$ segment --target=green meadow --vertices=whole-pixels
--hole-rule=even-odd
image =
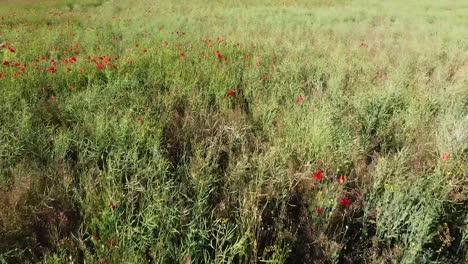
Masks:
[[[0,0],[0,263],[441,263],[468,263],[468,1],[459,0],[380,1],[350,0],[190,0],[79,0]]]

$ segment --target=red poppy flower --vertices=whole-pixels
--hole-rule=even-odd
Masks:
[[[98,236],[95,232],[93,235],[93,239],[96,241],[100,238]]]
[[[323,178],[323,173],[319,170],[317,170],[313,177],[315,180],[321,181]]]
[[[143,124],[144,121],[142,116],[140,116],[139,119],[139,123],[142,124]]]
[[[57,63],[56,62],[55,60],[51,60],[51,65],[55,67]]]
[[[114,201],[110,201],[110,206],[113,211],[116,207],[114,203],[112,202]]]
[[[5,66],[9,66],[10,64],[10,62],[8,61],[4,61],[2,65]]]
[[[346,181],[346,176],[342,175],[343,176],[339,176],[337,180],[338,183],[344,183],[345,179]]]
[[[219,51],[216,51],[217,58],[221,60],[223,56],[220,52],[219,54]]]
[[[0,79],[3,78],[3,74],[4,73],[0,72]]]
[[[302,95],[300,96],[297,98],[296,97],[295,104],[298,105],[299,105],[303,103],[304,99],[304,98]]]
[[[182,58],[183,60],[187,55],[185,53],[181,53],[180,55]]]
[[[351,203],[349,199],[347,197],[343,197],[345,198],[341,198],[339,201],[339,204],[342,205],[346,206],[344,207],[349,207]]]
[[[101,64],[96,64],[96,69],[100,70],[104,70],[105,68],[105,66]]]
[[[53,67],[50,67],[48,70],[49,72],[54,74],[54,72],[55,74],[57,70]]]
[[[320,215],[318,216],[322,215],[323,211],[323,209],[319,207],[319,208],[316,209],[317,215]]]
[[[101,260],[101,264],[107,264],[107,262],[105,258],[102,258]]]
[[[441,158],[442,158],[443,161],[448,161],[449,159],[449,155],[446,153],[444,153]]]
[[[15,49],[11,47],[10,46],[9,51],[12,53],[16,52],[15,51]]]
[[[16,62],[16,64],[15,62],[13,66],[16,67],[20,67],[20,63]]]
[[[71,86],[71,91],[75,91],[75,86],[73,86],[75,85]]]
[[[246,56],[246,60],[250,61],[251,60],[251,56]]]
[[[257,60],[256,65],[258,68],[261,64],[261,62],[259,61],[258,62]]]
[[[109,246],[112,247],[114,246],[114,242],[112,238],[109,240]]]
[[[231,96],[235,94],[235,91],[231,89],[227,92],[228,96]]]
[[[368,46],[365,42],[361,42],[360,47],[365,48],[369,47]]]

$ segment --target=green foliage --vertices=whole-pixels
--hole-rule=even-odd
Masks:
[[[215,4],[197,1],[45,1],[25,0],[1,3],[0,62],[10,62],[0,68],[0,263],[64,262],[117,263],[458,263],[468,259],[468,192],[467,188],[468,140],[468,54],[466,4],[459,1],[410,3],[403,1],[249,1],[221,1]],[[313,177],[320,169],[323,177]]]

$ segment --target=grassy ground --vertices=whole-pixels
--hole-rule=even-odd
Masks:
[[[0,126],[0,263],[146,263],[468,263],[468,3],[464,1],[265,0],[211,1],[87,0],[35,1],[0,1]]]

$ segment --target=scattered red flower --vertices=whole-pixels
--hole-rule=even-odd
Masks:
[[[50,67],[48,70],[49,72],[54,74],[54,72],[55,74],[57,70],[53,67]]]
[[[304,99],[304,98],[302,95],[300,96],[297,98],[296,97],[295,104],[298,105],[299,105],[303,103]]]
[[[112,247],[114,246],[114,242],[112,238],[109,240],[109,246]]]
[[[142,124],[143,124],[144,121],[142,116],[140,116],[139,119],[139,123]]]
[[[71,72],[72,71],[71,68],[67,68],[67,72]]]
[[[75,91],[75,86],[73,86],[75,85],[71,86],[71,91]]]
[[[230,96],[231,96],[235,94],[235,91],[231,89],[226,93]]]
[[[180,55],[182,58],[183,60],[187,55],[185,53],[181,53]]]
[[[446,153],[444,153],[441,158],[442,158],[443,161],[448,161],[449,159],[449,155]]]
[[[112,210],[115,210],[116,207],[113,201],[110,201],[110,206]]]
[[[323,173],[319,170],[317,170],[313,177],[315,180],[321,181],[323,178]]]
[[[9,66],[10,64],[10,62],[8,61],[4,61],[2,65],[5,66]]]
[[[319,208],[316,209],[317,215],[320,215],[318,216],[322,215],[323,211],[323,209],[319,207]]]
[[[96,69],[100,70],[104,70],[105,68],[105,66],[101,64],[96,64]]]
[[[100,238],[98,236],[95,232],[93,235],[93,239],[96,241]]]
[[[365,42],[361,42],[360,47],[365,48],[369,47],[368,46]]]
[[[221,60],[223,56],[219,51],[216,51],[217,58]]]
[[[15,49],[11,47],[10,46],[9,51],[12,53],[16,52],[15,51]]]
[[[350,198],[345,197],[343,199],[342,197],[339,201],[339,204],[342,205],[346,206],[344,207],[349,207],[351,203],[349,199]]]
[[[258,62],[257,60],[256,65],[258,68],[261,64],[261,62],[259,61]]]
[[[346,176],[342,175],[343,176],[339,176],[337,180],[338,183],[344,183],[346,179]]]

